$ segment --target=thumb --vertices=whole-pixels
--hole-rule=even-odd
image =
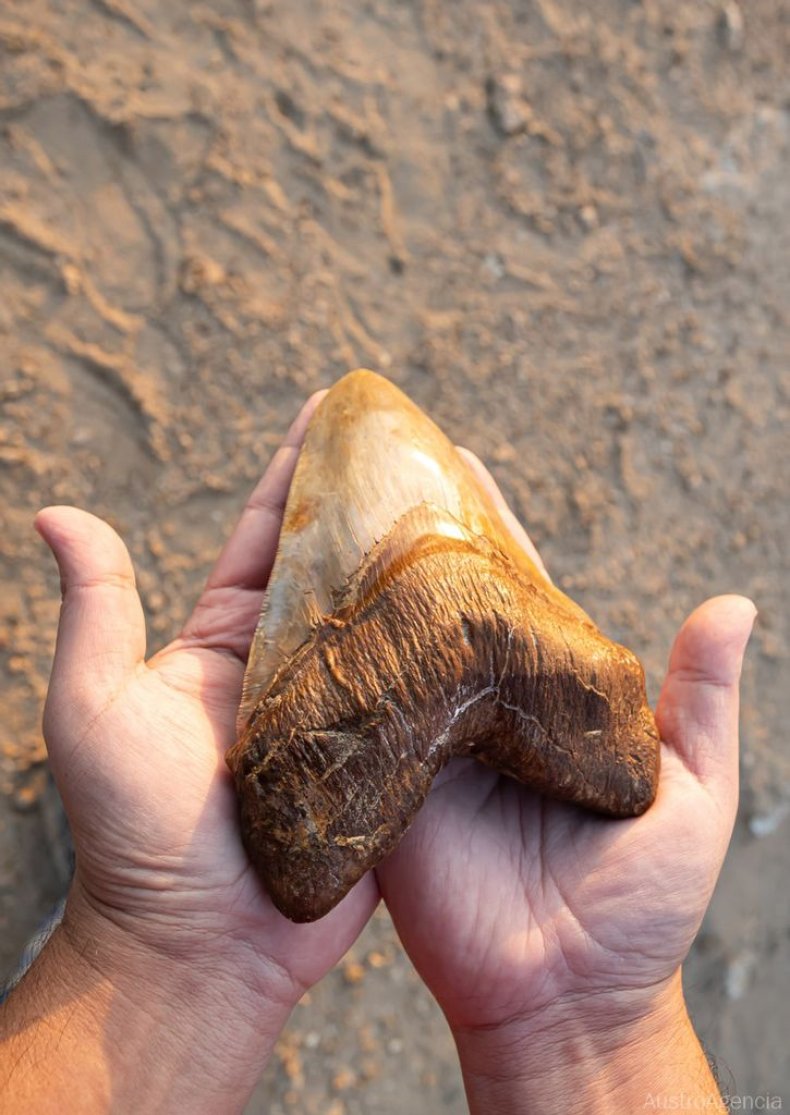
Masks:
[[[52,550],[60,571],[62,598],[52,682],[84,690],[86,683],[94,695],[105,695],[116,690],[145,655],[145,628],[143,611],[135,585],[134,570],[126,547],[114,530],[103,520],[73,507],[53,506],[40,511],[35,520],[35,528]]]
[[[717,799],[734,807],[737,803],[739,682],[744,654],[756,614],[755,604],[743,596],[726,595],[710,599],[697,608],[682,626],[671,652],[667,677],[659,698],[656,716],[662,740],[678,754],[688,769],[715,792]]]

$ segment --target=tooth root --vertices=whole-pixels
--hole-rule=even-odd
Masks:
[[[454,754],[469,754],[542,792],[615,816],[638,815],[654,800],[660,758],[656,728],[646,701],[642,668],[631,653],[605,639],[586,614],[546,580],[513,541],[486,495],[446,437],[392,385],[368,372],[345,377],[327,396],[311,423],[289,497],[277,560],[248,666],[240,739],[227,756],[241,800],[242,832],[248,852],[279,908],[295,921],[313,920],[328,912],[363,874],[396,846],[423,801],[439,768]]]

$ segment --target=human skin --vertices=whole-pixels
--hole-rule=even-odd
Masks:
[[[321,397],[317,394],[302,410],[241,517],[180,637],[146,662],[144,618],[127,549],[109,525],[75,508],[51,508],[39,513],[35,526],[55,554],[60,569],[63,599],[54,665],[43,719],[51,767],[72,826],[77,865],[63,924],[0,1012],[0,1112],[176,1111],[228,1113],[242,1109],[294,1004],[347,951],[379,901],[375,875],[366,877],[334,912],[316,925],[294,926],[273,907],[247,860],[239,838],[235,795],[223,755],[232,742],[247,652],[273,560],[285,498],[307,421]]]
[[[456,760],[441,774],[418,817],[397,850],[377,870],[380,888],[409,957],[445,1012],[456,1041],[472,1113],[631,1111],[695,1100],[706,1110],[725,1110],[705,1057],[689,1021],[682,994],[681,968],[712,895],[736,818],[738,791],[738,689],[743,656],[756,612],[753,603],[737,595],[709,599],[687,619],[675,641],[656,713],[662,741],[662,770],[656,802],[642,818],[614,822],[538,796],[472,760]],[[468,462],[489,489],[512,529],[536,560],[541,560],[480,461],[467,453]]]
[[[333,913],[315,924],[294,926],[276,911],[247,862],[237,832],[236,802],[223,754],[232,741],[246,655],[273,560],[287,489],[307,422],[321,395],[308,402],[254,494],[180,637],[146,662],[143,615],[127,550],[108,524],[73,508],[47,508],[35,523],[59,562],[64,599],[44,725],[51,765],[72,825],[78,861],[63,923],[0,1013],[0,1112],[241,1111],[295,1002],[344,954],[369,917],[382,890],[410,956],[447,1015],[456,1040],[473,1112],[642,1109],[647,1094],[718,1095],[683,1005],[678,972],[709,899],[729,838],[737,801],[737,681],[754,607],[738,596],[708,602],[686,623],[675,645],[658,712],[665,748],[659,798],[646,816],[634,822],[608,822],[541,799],[474,763],[449,766],[395,856],[361,881]]]

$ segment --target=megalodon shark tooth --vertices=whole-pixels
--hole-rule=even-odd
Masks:
[[[655,798],[659,769],[659,737],[647,702],[643,669],[633,653],[607,639],[582,610],[546,578],[508,530],[491,498],[446,435],[392,383],[370,371],[353,371],[328,392],[310,421],[289,493],[276,558],[249,656],[236,743],[226,755],[240,799],[242,836],[248,853],[276,906],[293,921],[311,921],[326,914],[359,878],[397,845],[428,793],[436,775],[452,756],[472,756],[541,792],[616,817],[639,815]]]

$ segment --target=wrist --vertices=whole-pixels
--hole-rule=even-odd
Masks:
[[[453,1030],[472,1114],[507,1115],[518,1112],[618,1112],[681,1107],[683,1098],[710,1112],[726,1110],[686,1011],[679,973],[664,985],[649,992],[610,992],[569,1000],[560,1000],[536,1015],[512,1019],[500,1026],[458,1028]]]
[[[275,981],[270,997],[262,993],[259,980],[248,988],[241,963],[234,973],[224,961],[189,955],[176,958],[146,947],[99,914],[70,897],[65,919],[5,1006],[0,1023],[1,1036],[12,1044],[0,1070],[0,1111],[25,1109],[62,1112],[187,1110],[191,1112],[241,1111],[294,1004]],[[81,1091],[75,1091],[74,1081],[81,1080]]]

